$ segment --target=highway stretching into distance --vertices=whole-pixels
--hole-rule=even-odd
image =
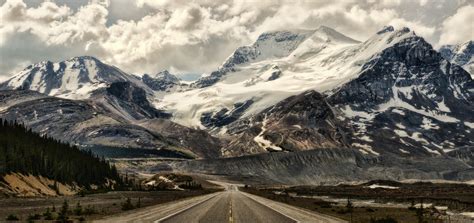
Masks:
[[[192,223],[196,222],[205,223],[290,223],[303,222],[326,223],[337,223],[345,221],[329,216],[319,214],[299,208],[240,191],[236,185],[221,183],[227,190],[215,193],[148,207],[132,212],[127,212],[122,214],[98,221],[96,222],[144,222],[167,223]]]

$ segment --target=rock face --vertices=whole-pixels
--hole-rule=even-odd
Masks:
[[[115,82],[106,88],[102,90],[95,91],[91,99],[90,100],[104,109],[104,111],[114,113],[125,119],[137,120],[159,118],[170,118],[171,114],[165,112],[157,109],[149,102],[145,91],[137,86],[130,82]]]
[[[206,127],[221,127],[229,124],[237,120],[241,117],[243,113],[253,102],[252,100],[247,100],[247,101],[239,103],[234,104],[234,108],[233,109],[229,111],[228,109],[224,108],[219,111],[215,113],[204,113],[201,118],[201,123]]]
[[[296,96],[292,96],[265,110],[259,114],[251,118],[242,120],[228,126],[229,133],[233,135],[239,135],[234,140],[230,142],[229,146],[224,148],[224,154],[228,156],[237,156],[245,154],[280,151],[288,151],[293,152],[297,151],[324,148],[335,148],[348,147],[349,143],[343,130],[344,123],[337,119],[335,114],[323,95],[315,91],[308,91]]]
[[[340,110],[354,128],[353,145],[371,152],[372,148],[376,154],[379,148],[387,148],[385,152],[412,154],[441,154],[473,143],[469,138],[474,137],[471,130],[473,121],[472,111],[474,111],[474,83],[469,74],[460,67],[445,60],[426,42],[420,37],[411,37],[404,40],[386,49],[377,57],[365,64],[363,70],[359,77],[344,85],[328,98],[329,103]]]
[[[444,58],[449,61],[456,64],[461,66],[473,76],[474,76],[474,43],[471,39],[470,41],[460,44],[456,45],[448,45],[442,46],[439,50],[439,51]]]

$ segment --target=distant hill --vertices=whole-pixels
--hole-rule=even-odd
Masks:
[[[114,183],[111,182],[120,183],[121,179],[115,167],[111,165],[106,161],[93,155],[90,151],[81,151],[76,147],[59,141],[44,135],[42,136],[26,128],[22,125],[15,122],[7,121],[0,119],[0,175],[4,185],[2,186],[11,186],[12,178],[25,182],[28,184],[28,188],[40,188],[38,194],[49,194],[44,192],[50,189],[58,191],[58,184],[63,185],[71,185],[88,189],[92,187],[96,188],[107,187]],[[47,188],[41,188],[32,184],[29,179],[33,179],[43,186]],[[13,188],[10,192],[19,192]]]

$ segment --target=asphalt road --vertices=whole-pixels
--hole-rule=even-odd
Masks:
[[[300,222],[329,223],[344,222],[344,221],[331,217],[318,214],[264,198],[239,191],[235,185],[225,184],[226,190],[222,192],[192,198],[176,202],[149,207],[132,213],[127,213],[100,221],[103,222],[145,222],[168,223],[248,223],[293,223]]]

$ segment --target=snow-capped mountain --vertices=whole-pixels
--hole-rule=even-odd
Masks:
[[[357,78],[343,85],[328,98],[328,102],[341,112],[352,128],[352,146],[366,150],[366,152],[376,154],[386,152],[414,155],[431,153],[437,155],[456,150],[465,146],[473,145],[473,137],[474,119],[471,114],[474,109],[474,82],[468,73],[459,66],[448,62],[422,38],[415,35],[403,39],[382,51],[363,66],[363,70]]]
[[[448,45],[442,46],[439,50],[439,51],[444,58],[453,63],[457,64],[461,66],[467,71],[471,74],[471,77],[474,77],[474,42],[471,40],[464,43],[455,45]]]
[[[212,127],[213,123],[204,123],[200,120],[212,120],[205,117],[212,116],[236,116],[232,111],[240,104],[247,104],[245,110],[239,109],[239,117],[246,117],[256,114],[286,98],[308,90],[315,90],[319,92],[333,91],[345,83],[357,77],[361,73],[364,64],[383,50],[398,42],[415,34],[407,29],[395,30],[391,27],[387,27],[364,42],[360,43],[345,36],[332,29],[325,27],[312,31],[299,31],[293,35],[287,34],[291,48],[285,47],[289,44],[283,45],[287,53],[256,60],[246,60],[240,63],[233,62],[236,52],[223,64],[233,68],[231,69],[223,69],[224,65],[217,71],[220,75],[212,75],[196,82],[202,88],[196,88],[188,91],[178,92],[165,95],[158,105],[174,114],[174,121],[187,126],[202,127]],[[268,42],[267,34],[263,34],[251,47],[262,46],[262,38]],[[200,84],[205,79],[207,81],[212,79],[214,83],[206,87]],[[251,55],[241,56],[247,58],[253,58],[253,52]],[[274,37],[270,42],[276,42]],[[282,45],[275,45],[276,49]],[[283,51],[270,48],[274,51]],[[247,105],[251,101],[251,105]]]
[[[202,78],[195,82],[192,86],[201,87],[206,87],[214,84],[229,72],[234,72],[239,70],[240,66],[249,65],[263,61],[276,60],[276,59],[289,57],[291,53],[295,51],[303,42],[307,42],[305,47],[312,47],[321,49],[329,45],[341,44],[341,45],[358,43],[358,41],[352,39],[328,27],[322,26],[315,30],[297,30],[277,31],[269,32],[261,34],[258,38],[252,45],[240,47],[225,61],[217,71],[213,72],[208,76]]]
[[[174,123],[168,120],[171,115],[154,107],[149,101],[156,93],[141,78],[128,74],[113,66],[105,64],[93,57],[83,56],[56,63],[47,61],[30,66],[1,85],[0,117],[10,120],[16,120],[26,124],[35,131],[66,141],[93,148],[112,148],[116,150],[127,148],[134,148],[127,153],[144,155],[155,154],[174,157],[200,158],[220,156],[220,140],[213,137],[203,131],[191,129]],[[154,76],[156,83],[162,81],[166,84],[180,83],[175,77],[165,71]]]
[[[113,66],[108,65],[91,56],[83,56],[81,57],[74,57],[65,61],[57,62],[45,61],[35,64],[29,66],[17,74],[7,81],[1,84],[1,89],[18,89],[31,90],[53,96],[71,99],[87,99],[95,90],[106,87],[110,84],[116,82],[131,82],[151,92],[144,84],[142,84],[139,78],[132,75],[128,74]]]
[[[211,85],[166,95],[159,102],[174,115],[173,120],[184,125],[206,128],[215,133],[234,137],[228,146],[223,149],[223,156],[233,156],[274,151],[294,151],[319,148],[356,148],[364,153],[376,155],[388,152],[400,155],[438,155],[472,144],[474,121],[471,114],[474,109],[474,83],[468,73],[460,67],[447,61],[423,39],[407,28],[397,29],[386,27],[364,42],[349,41],[325,27],[313,32],[304,32],[305,38],[300,38],[289,54],[245,60],[241,63],[235,63]],[[235,52],[225,64],[234,61]],[[257,58],[252,52],[249,58]],[[385,149],[389,145],[397,149]],[[253,47],[264,38],[259,38]],[[295,98],[290,96],[300,94]]]

